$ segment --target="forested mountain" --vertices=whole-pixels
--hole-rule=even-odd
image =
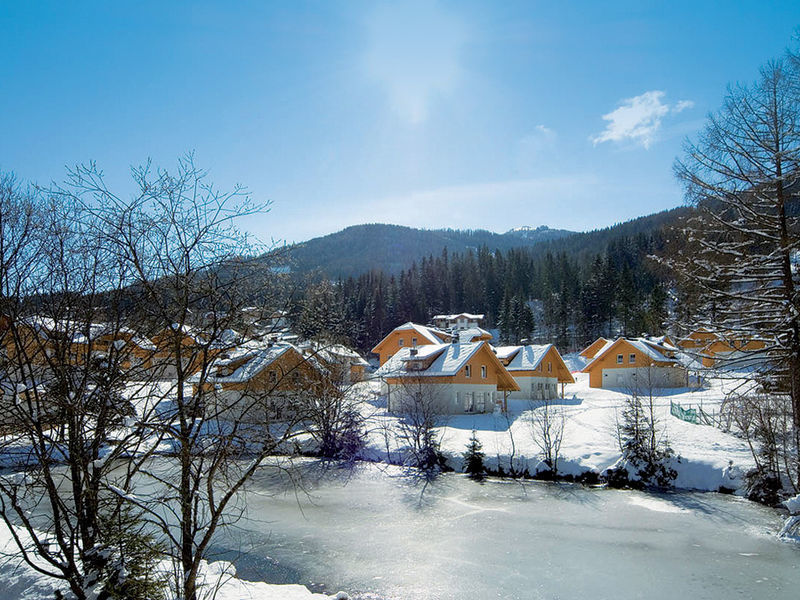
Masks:
[[[416,229],[404,226],[383,224],[363,224],[349,227],[339,232],[311,240],[288,249],[289,264],[293,272],[301,274],[317,270],[332,278],[356,276],[374,269],[395,274],[427,256],[440,254],[444,248],[453,253],[465,252],[470,249],[474,251],[483,246],[504,251],[514,247],[534,245],[543,241],[559,239],[571,235],[572,231],[551,229],[544,226],[536,228],[520,228],[501,234],[483,230],[471,230],[465,231],[445,229],[435,230]]]
[[[651,257],[667,250],[666,230],[691,213],[689,208],[679,208],[640,218],[601,230],[510,247],[491,246],[487,243],[454,251],[449,246],[404,265],[395,260],[359,275],[335,279],[323,276],[309,284],[294,320],[303,335],[324,334],[347,338],[365,352],[395,326],[408,320],[425,323],[436,313],[468,311],[486,314],[486,326],[499,328],[504,342],[515,343],[527,338],[539,342],[555,342],[564,350],[576,349],[600,336],[653,334],[662,332],[667,316],[670,279]],[[410,245],[420,230],[398,228],[409,234]],[[491,239],[507,240],[511,232]],[[368,257],[380,264],[378,255]],[[488,232],[463,234],[482,236]]]

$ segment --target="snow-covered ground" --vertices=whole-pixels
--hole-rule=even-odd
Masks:
[[[714,491],[722,487],[737,489],[741,484],[741,475],[754,465],[749,449],[743,440],[710,426],[687,423],[670,415],[670,401],[678,402],[685,408],[702,406],[706,412],[717,412],[727,392],[740,385],[742,380],[724,379],[709,379],[703,389],[661,390],[656,397],[659,423],[664,435],[680,460],[673,464],[678,473],[675,487]],[[616,431],[626,396],[625,392],[589,388],[587,374],[575,373],[576,383],[565,387],[565,398],[558,402],[565,412],[566,422],[558,467],[560,473],[577,475],[586,471],[602,472],[618,463],[621,457]],[[443,451],[453,469],[461,470],[463,453],[474,429],[483,446],[489,467],[509,469],[513,459],[515,469],[527,469],[532,474],[544,467],[541,463],[541,452],[534,441],[531,424],[531,415],[538,405],[527,401],[511,400],[508,415],[502,413],[449,416],[438,429]],[[403,447],[397,436],[398,417],[387,413],[378,381],[368,381],[355,386],[353,390],[367,419],[369,436],[364,459],[400,464],[403,459]],[[222,581],[222,587],[216,597],[221,600],[256,598],[260,599],[319,600],[330,597],[313,593],[300,585],[275,585],[241,580],[233,576],[233,566],[227,562],[204,564],[203,574],[209,582]],[[4,568],[3,577],[12,598],[38,598],[53,595],[52,581],[23,565],[11,572]],[[8,529],[0,527],[0,555],[16,554]],[[4,454],[10,464],[27,452],[23,443],[18,446],[6,446]],[[146,412],[154,398],[144,393],[136,403],[137,412]]]
[[[293,584],[281,585],[247,581],[235,578],[235,568],[231,563],[223,561],[208,563],[204,561],[199,578],[202,586],[201,595],[221,600],[346,600],[349,596],[342,591],[332,596],[313,593],[305,586]],[[0,567],[2,574],[0,578],[3,583],[3,598],[23,600],[37,600],[54,597],[57,589],[71,598],[66,585],[59,585],[57,581],[38,572],[18,559],[18,551],[7,526],[0,521],[0,557],[5,557]],[[23,540],[29,539],[23,529],[17,529],[17,533]],[[164,562],[163,569],[169,569],[169,563]],[[42,568],[47,564],[41,563]]]
[[[748,446],[742,439],[711,426],[687,423],[670,414],[670,401],[678,402],[685,408],[702,406],[706,412],[717,412],[727,392],[742,384],[740,379],[709,379],[703,389],[666,389],[657,391],[655,401],[662,434],[680,458],[673,466],[678,472],[676,487],[690,489],[717,491],[722,486],[735,489],[741,484],[741,475],[754,466]],[[565,386],[565,399],[557,401],[566,413],[566,423],[558,468],[560,473],[576,475],[586,471],[601,473],[618,462],[621,456],[617,435],[617,426],[627,395],[621,391],[589,388],[588,374],[574,373],[577,383]],[[533,440],[530,416],[538,404],[520,400],[510,400],[508,415],[497,413],[443,417],[444,423],[439,429],[444,453],[452,467],[461,470],[461,457],[474,429],[487,457],[486,463],[495,469],[498,465],[507,470],[513,457],[515,469],[527,469],[532,474],[545,468],[541,463],[541,452]],[[392,430],[398,417],[385,413],[377,381],[365,382],[358,391],[368,404],[364,409],[369,417],[370,429],[369,446],[366,456],[372,460],[399,462],[403,453],[395,440],[390,441],[387,453],[386,430]]]

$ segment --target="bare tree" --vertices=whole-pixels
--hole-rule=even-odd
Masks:
[[[406,448],[405,464],[418,468],[428,476],[435,476],[446,464],[440,450],[442,432],[438,431],[446,422],[444,407],[451,394],[447,394],[441,385],[431,385],[424,376],[405,376],[400,378],[401,382],[392,393],[392,411],[400,415],[397,436]]]
[[[548,399],[541,402],[531,402],[528,422],[532,439],[541,452],[550,474],[555,478],[558,474],[558,462],[566,421],[566,414],[562,406],[558,405],[552,400]]]
[[[793,452],[800,446],[800,297],[798,293],[797,254],[800,247],[797,211],[800,190],[800,96],[798,92],[798,66],[791,61],[774,60],[763,67],[755,84],[730,87],[721,110],[710,116],[706,127],[695,142],[687,142],[684,157],[675,164],[676,175],[685,184],[687,201],[698,209],[681,233],[687,242],[677,255],[667,260],[679,276],[684,289],[688,290],[696,301],[687,328],[702,326],[721,333],[732,342],[757,338],[765,343],[759,352],[769,361],[771,376],[782,381],[782,391],[791,397]],[[794,472],[785,474],[796,488],[800,478],[800,464],[795,461]]]
[[[240,186],[223,193],[214,188],[190,158],[180,161],[174,173],[147,164],[132,171],[137,190],[129,199],[114,194],[106,185],[101,172],[92,164],[76,168],[59,192],[91,213],[104,247],[119,257],[130,274],[127,289],[134,299],[135,313],[157,339],[159,365],[170,373],[168,384],[153,388],[159,408],[138,423],[142,438],[170,441],[175,459],[155,460],[147,453],[127,462],[120,495],[133,502],[162,533],[168,554],[176,561],[175,595],[186,600],[198,599],[198,572],[218,529],[241,517],[240,491],[271,454],[288,448],[287,442],[296,432],[294,425],[303,418],[300,410],[288,410],[279,418],[269,410],[278,381],[258,392],[229,396],[226,404],[218,403],[214,382],[218,357],[241,342],[242,334],[232,327],[246,321],[242,315],[251,302],[253,288],[269,289],[275,276],[263,246],[255,243],[237,227],[244,219],[264,212],[269,204],[256,204]],[[135,502],[129,491],[138,489]]]
[[[123,341],[119,287],[125,277],[124,267],[115,255],[101,246],[79,206],[33,189],[23,190],[5,175],[0,186],[0,286],[2,290],[0,377],[3,387],[3,452],[16,452],[23,475],[0,476],[0,516],[11,531],[22,558],[37,571],[64,583],[76,598],[87,598],[99,593],[129,597],[159,597],[159,582],[148,569],[158,557],[145,549],[151,538],[135,526],[137,512],[126,509],[119,497],[108,490],[115,480],[115,460],[133,447],[134,434],[123,422],[134,413],[126,393],[125,368],[129,368],[131,345]],[[123,342],[104,345],[102,339]],[[109,438],[118,443],[109,447]]]
[[[798,458],[794,450],[791,429],[792,411],[789,397],[784,394],[733,394],[726,398],[721,411],[735,427],[735,431],[745,439],[754,458],[756,468],[746,474],[747,492],[750,499],[772,505],[778,504],[783,486],[783,473],[794,472]]]
[[[518,468],[516,453],[516,442],[513,430],[513,424],[515,419],[510,410],[506,410],[495,416],[495,420],[502,419],[502,426],[507,433],[510,446],[510,450],[508,453],[508,472],[503,467],[502,455],[505,449],[501,443],[499,438],[496,439],[496,457],[498,468],[498,473],[501,477],[507,475],[513,478],[524,475],[524,470]]]
[[[366,419],[361,410],[361,404],[357,396],[356,387],[351,381],[349,365],[336,362],[329,352],[330,346],[326,344],[315,344],[307,357],[311,360],[321,363],[321,379],[308,396],[305,408],[305,425],[307,430],[317,442],[319,454],[325,458],[352,460],[356,459],[366,443]]]

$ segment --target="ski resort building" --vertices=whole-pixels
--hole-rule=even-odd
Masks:
[[[174,323],[164,328],[151,338],[156,349],[154,355],[153,366],[156,376],[165,379],[173,379],[177,377],[177,370],[175,362],[176,350],[180,345],[181,353],[181,363],[184,373],[191,374],[196,372],[213,359],[224,352],[229,351],[239,346],[243,342],[242,338],[236,331],[229,329],[218,332],[211,341],[207,340],[202,329]]]
[[[307,342],[299,346],[305,358],[319,361],[331,374],[335,382],[346,384],[362,381],[369,363],[355,351],[341,344],[325,344],[317,342]]]
[[[589,373],[591,388],[619,388],[633,390],[643,390],[649,388],[672,388],[688,386],[688,372],[676,356],[679,348],[648,338],[619,338],[606,342],[581,372]]]
[[[451,330],[453,331],[474,328],[479,328],[484,318],[483,314],[460,313],[458,314],[438,315],[434,316],[432,320],[435,327],[444,330]]]
[[[589,360],[593,359],[598,352],[610,341],[603,337],[599,337],[599,338],[580,352],[579,355]]]
[[[568,383],[575,383],[574,378],[553,344],[541,345],[505,346],[494,349],[497,357],[510,373],[519,386],[520,390],[512,392],[510,397],[514,399],[540,400],[555,399],[559,397],[559,384],[561,384],[561,394],[563,398],[563,386]]]
[[[379,365],[383,365],[400,350],[404,348],[428,345],[438,345],[446,342],[450,342],[453,336],[448,333],[435,328],[417,324],[409,322],[397,327],[393,330],[370,351],[379,355]]]
[[[693,331],[684,338],[677,342],[677,346],[686,352],[689,356],[694,358],[707,368],[723,366],[742,367],[765,361],[764,351],[767,345],[765,341],[740,334],[720,334],[701,327]]]
[[[305,358],[297,347],[284,343],[246,343],[233,350],[222,353],[210,363],[207,376],[201,380],[200,373],[188,379],[196,387],[201,384],[207,393],[205,404],[206,415],[254,424],[262,424],[286,418],[295,413],[294,407],[321,385],[329,385],[324,369],[316,360]]]
[[[400,348],[392,356],[375,374],[381,381],[381,391],[387,398],[387,407],[390,412],[400,413],[425,410],[433,415],[450,414],[484,413],[493,412],[495,405],[503,403],[508,393],[521,391],[519,385],[494,353],[490,345],[485,341],[461,343],[455,338],[451,343],[435,344]]]

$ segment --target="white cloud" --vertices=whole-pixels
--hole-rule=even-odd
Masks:
[[[383,87],[394,110],[411,123],[420,123],[427,118],[431,101],[454,90],[463,77],[461,61],[462,50],[467,40],[467,29],[462,21],[431,3],[415,1],[382,5],[371,13],[367,20],[368,37],[365,64],[368,74]]]
[[[665,117],[671,113],[679,113],[694,106],[694,102],[687,100],[682,100],[673,105],[668,104],[663,101],[665,92],[657,90],[652,90],[631,98],[626,99],[614,110],[601,117],[607,122],[606,129],[599,134],[590,138],[595,145],[608,141],[617,142],[630,141],[640,144],[645,148],[649,148],[654,141]]]

